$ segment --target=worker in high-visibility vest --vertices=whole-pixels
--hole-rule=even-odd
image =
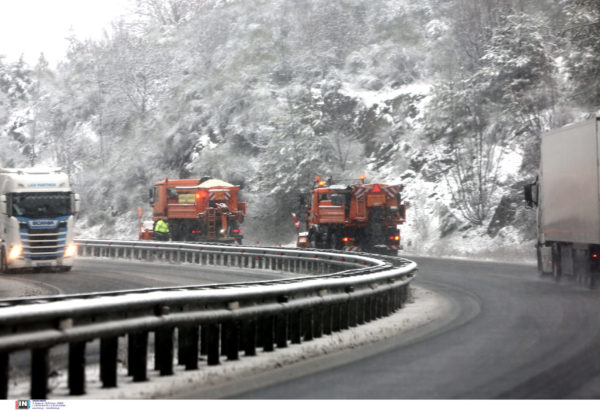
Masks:
[[[168,219],[159,217],[159,218],[154,227],[154,239],[160,241],[168,241],[169,239],[169,232]]]

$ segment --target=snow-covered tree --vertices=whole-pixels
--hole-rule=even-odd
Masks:
[[[562,1],[566,18],[566,26],[560,35],[565,37],[569,46],[564,50],[565,60],[569,76],[574,87],[573,91],[569,97],[585,106],[590,111],[600,110],[600,0],[576,0],[574,1]]]

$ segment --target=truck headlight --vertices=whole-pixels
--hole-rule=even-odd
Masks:
[[[14,245],[11,249],[8,255],[8,259],[10,260],[14,260],[19,258],[23,255],[22,254],[23,249],[21,245]]]
[[[64,253],[64,257],[68,258],[69,257],[73,257],[76,255],[77,251],[77,249],[76,244],[75,244],[71,243],[73,244],[68,245]]]

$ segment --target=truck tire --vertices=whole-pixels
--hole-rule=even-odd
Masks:
[[[553,244],[552,247],[552,273],[554,280],[558,282],[559,281],[561,280],[562,272],[560,246],[559,244]]]
[[[588,271],[585,275],[583,279],[583,285],[588,288],[590,289],[594,289],[596,284],[596,276],[594,272]]]
[[[6,256],[4,249],[3,247],[1,250],[0,248],[0,273],[8,273],[8,268]]]
[[[586,251],[585,258],[585,267],[584,274],[582,280],[584,286],[590,289],[594,289],[596,287],[597,277],[597,268],[590,258],[590,253]]]
[[[339,243],[338,245],[339,239],[338,241],[338,236],[335,232],[331,232],[330,235],[329,249],[339,249]]]
[[[321,248],[322,246],[321,235],[316,230],[312,229],[309,233],[309,247],[315,249]]]

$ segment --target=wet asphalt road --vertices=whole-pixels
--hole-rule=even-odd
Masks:
[[[431,330],[407,344],[401,337],[383,351],[375,345],[348,354],[357,356],[357,360],[311,374],[276,382],[271,386],[236,396],[245,399],[424,399],[509,398],[513,399],[540,398],[600,398],[596,377],[600,374],[600,290],[590,291],[572,283],[555,283],[551,280],[539,277],[533,266],[417,258],[413,258],[419,265],[418,285],[431,289],[452,301],[453,319],[448,323],[430,326]]]
[[[10,294],[3,294],[2,298],[20,297],[18,293],[26,285],[29,291],[34,287],[38,287],[36,295],[47,294],[68,294],[109,291],[157,287],[180,286],[271,280],[294,277],[299,275],[287,272],[269,271],[253,269],[234,270],[217,266],[203,266],[191,264],[162,264],[104,259],[84,258],[77,258],[71,272],[39,272],[25,271],[8,275],[3,275],[0,279],[13,281],[23,286],[14,286],[15,290]]]

